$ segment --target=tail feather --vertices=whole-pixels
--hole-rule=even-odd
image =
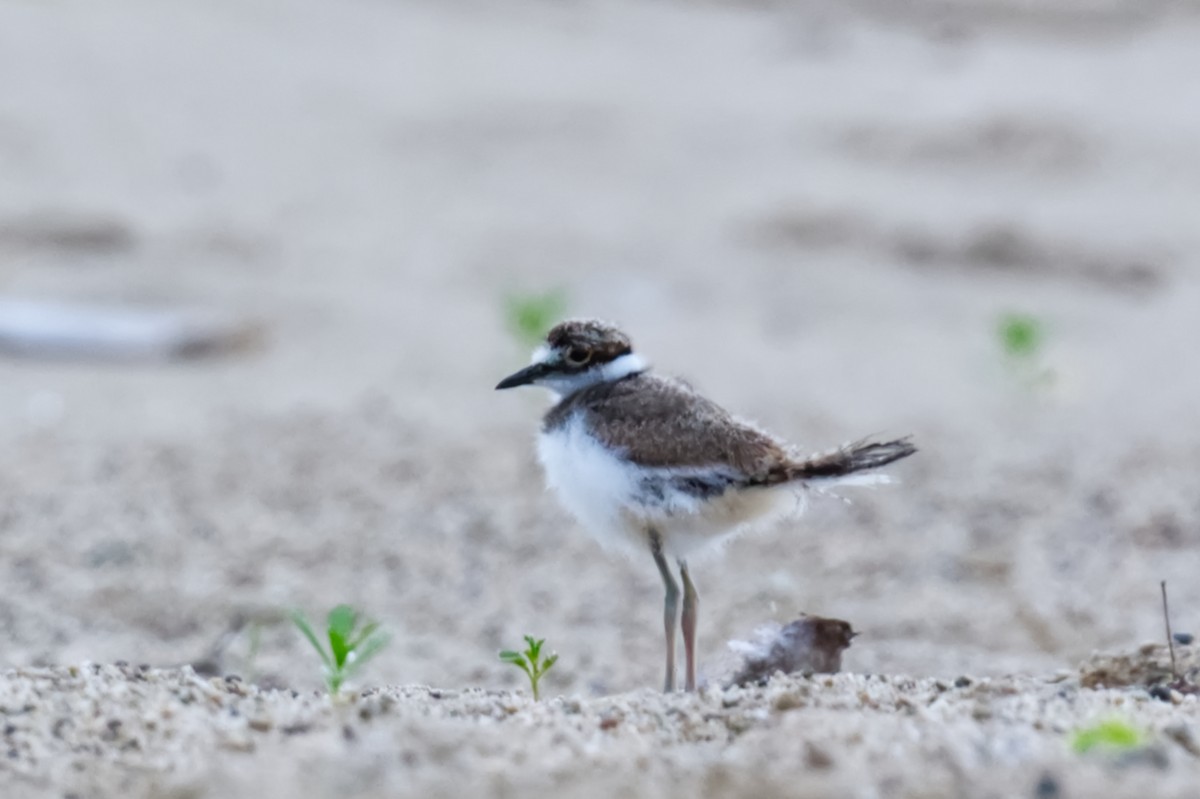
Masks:
[[[914,454],[917,450],[908,437],[882,443],[861,441],[844,446],[834,451],[789,464],[786,476],[788,480],[840,478],[860,472],[882,467]]]

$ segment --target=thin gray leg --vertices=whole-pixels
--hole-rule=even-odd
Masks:
[[[698,594],[691,580],[686,562],[681,558],[678,562],[683,584],[683,601],[681,623],[685,652],[686,666],[685,689],[689,691],[696,691],[696,666],[695,649],[699,599]]]
[[[672,692],[675,688],[675,661],[676,625],[679,591],[678,585],[674,579],[662,551],[662,542],[660,534],[652,529],[650,535],[651,550],[660,573],[665,588],[664,625],[666,644],[666,669],[664,685],[664,692]]]

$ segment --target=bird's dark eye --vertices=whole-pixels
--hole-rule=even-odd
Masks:
[[[566,362],[572,366],[582,366],[590,360],[591,356],[591,352],[581,347],[574,347],[567,351],[565,358]]]

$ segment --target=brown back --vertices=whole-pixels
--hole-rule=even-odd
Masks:
[[[725,466],[738,473],[748,482],[778,482],[788,470],[790,460],[783,446],[768,434],[735,418],[717,404],[701,396],[684,383],[640,372],[620,380],[593,385],[565,398],[546,414],[543,429],[549,431],[560,427],[576,414],[582,414],[590,432],[606,445],[619,450],[632,462],[647,467],[696,467]]]

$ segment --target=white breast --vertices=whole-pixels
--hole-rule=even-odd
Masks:
[[[635,497],[637,482],[637,467],[618,457],[588,433],[580,416],[575,416],[553,431],[540,433],[537,452],[544,469],[548,486],[556,492],[560,501],[600,543],[606,546],[632,545],[642,550],[646,545],[645,533],[631,528],[626,512]]]

